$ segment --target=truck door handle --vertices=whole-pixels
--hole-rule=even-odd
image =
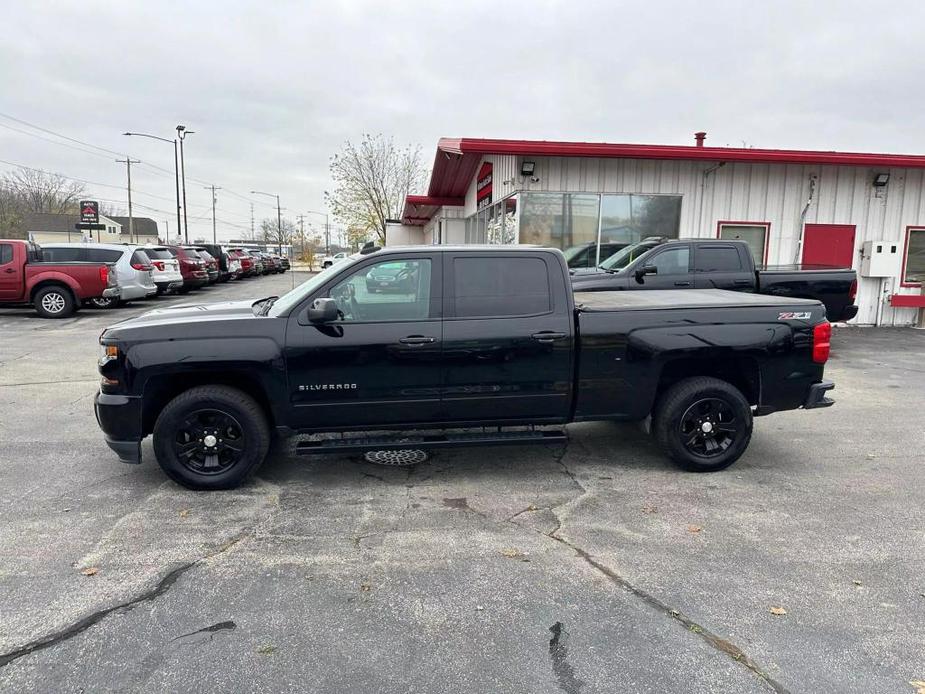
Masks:
[[[745,279],[736,279],[738,280],[734,280],[734,286],[750,286],[751,284],[751,280]]]
[[[398,339],[401,344],[417,345],[428,344],[436,342],[435,338],[417,335],[413,335]]]
[[[688,281],[676,281],[678,282],[674,282],[674,286],[679,287],[690,287],[692,282]]]
[[[12,268],[8,268],[4,271],[8,274],[11,274],[15,272],[16,271]]]
[[[566,333],[550,331],[541,331],[531,335],[532,339],[541,343],[548,343],[567,338],[568,334]]]

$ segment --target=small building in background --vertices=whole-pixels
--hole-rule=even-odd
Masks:
[[[925,274],[925,155],[912,155],[717,147],[705,147],[705,133],[697,133],[695,145],[681,146],[481,139],[440,139],[426,195],[407,196],[400,224],[388,227],[386,243],[439,244],[443,243],[536,244],[563,249],[572,264],[597,265],[614,249],[647,237],[741,239],[749,245],[758,265],[807,265],[856,268],[859,276],[857,324],[906,325],[914,323]]]
[[[98,222],[106,227],[102,230],[84,231],[75,229],[75,225],[80,221],[78,214],[26,213],[23,218],[22,227],[26,236],[39,244],[46,243],[91,242],[99,243],[144,245],[150,243],[157,244],[159,236],[157,223],[153,219],[141,217],[133,217],[134,236],[129,234],[129,217],[108,217],[101,214]]]

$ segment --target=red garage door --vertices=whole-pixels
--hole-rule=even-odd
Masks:
[[[805,224],[802,264],[852,268],[854,257],[855,231],[855,225],[813,224]]]

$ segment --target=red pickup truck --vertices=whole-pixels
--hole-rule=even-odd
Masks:
[[[73,314],[84,300],[100,297],[119,297],[119,290],[116,275],[107,264],[82,262],[60,263],[43,262],[41,248],[34,243],[18,240],[0,239],[0,305],[13,304],[31,304],[40,316],[47,318],[64,318]]]

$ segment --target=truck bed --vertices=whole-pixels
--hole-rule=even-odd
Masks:
[[[807,307],[818,306],[819,302],[815,300],[746,293],[715,289],[693,289],[684,291],[672,290],[626,291],[604,292],[578,292],[574,294],[575,305],[580,311],[589,313],[638,310],[715,308],[786,307]]]

